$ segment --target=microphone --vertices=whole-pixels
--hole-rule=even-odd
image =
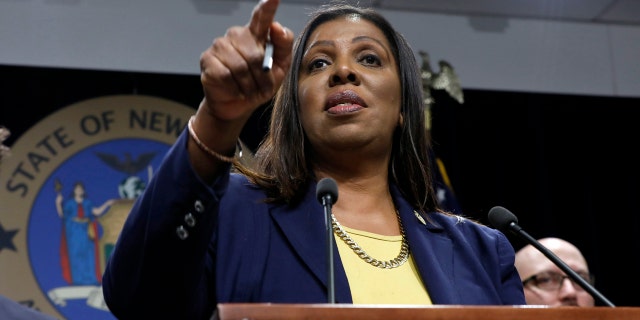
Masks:
[[[335,284],[334,275],[333,240],[334,240],[333,233],[331,208],[338,198],[338,189],[336,181],[331,178],[323,178],[318,183],[316,187],[316,196],[318,200],[322,205],[324,209],[326,232],[327,265],[328,279],[328,303],[335,303]]]
[[[331,178],[322,178],[318,183],[316,189],[316,195],[318,200],[323,206],[327,205],[331,207],[337,201],[338,197],[338,189],[337,184],[335,180]]]
[[[589,283],[568,266],[568,265],[547,248],[521,228],[518,224],[518,220],[516,216],[504,207],[499,206],[495,206],[488,212],[488,218],[491,224],[503,232],[509,231],[516,235],[521,237],[537,249],[553,262],[557,266],[567,274],[574,282],[578,284],[595,298],[599,300],[604,304],[611,307],[615,307],[616,306],[599,292]]]

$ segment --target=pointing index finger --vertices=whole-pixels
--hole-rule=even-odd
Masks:
[[[259,38],[266,40],[268,39],[269,28],[275,17],[276,12],[280,1],[278,0],[260,0],[258,4],[254,7],[251,18],[249,22],[248,26],[252,34]]]

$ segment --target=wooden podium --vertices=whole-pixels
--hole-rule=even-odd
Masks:
[[[640,308],[634,307],[554,307],[525,305],[521,306],[475,306],[443,305],[425,306],[401,305],[363,305],[341,304],[313,304],[227,303],[218,305],[217,320],[307,320],[404,320],[640,320]]]

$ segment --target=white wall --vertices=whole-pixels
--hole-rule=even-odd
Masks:
[[[198,74],[198,57],[216,36],[222,35],[229,26],[246,22],[255,3],[245,1],[177,0],[0,0],[0,64],[13,65],[188,74]],[[536,20],[458,16],[381,10],[407,38],[415,49],[430,52],[433,67],[437,70],[437,60],[444,59],[454,65],[464,88],[631,97],[640,97],[640,27]],[[302,4],[282,4],[276,18],[294,31],[300,30],[307,17],[309,6]]]

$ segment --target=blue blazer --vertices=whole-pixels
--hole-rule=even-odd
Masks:
[[[187,135],[183,132],[168,154],[143,194],[136,202],[122,230],[103,277],[103,291],[106,302],[113,314],[121,319],[128,319],[153,317],[191,319],[209,319],[219,302],[327,303],[327,265],[325,220],[323,208],[315,196],[315,183],[309,184],[303,201],[294,207],[265,203],[263,191],[250,184],[244,176],[228,172],[222,175],[211,185],[204,184],[191,168],[186,149]],[[494,229],[461,217],[432,212],[425,224],[416,217],[413,209],[396,188],[392,186],[392,194],[401,217],[412,256],[434,304],[481,305],[525,305],[522,283],[514,266],[514,250],[505,235]],[[352,303],[348,281],[334,242],[335,303]]]

